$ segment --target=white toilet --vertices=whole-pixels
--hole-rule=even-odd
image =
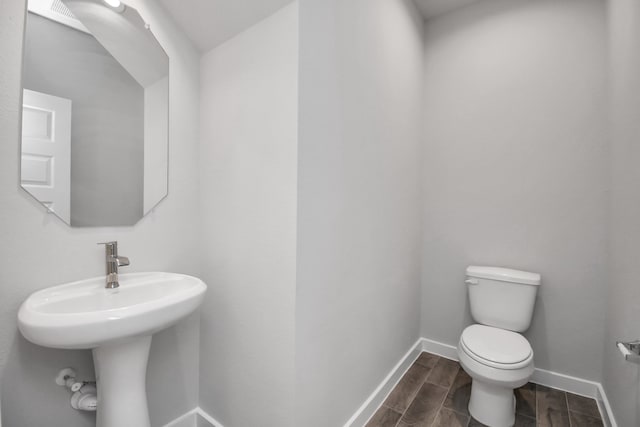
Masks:
[[[515,421],[515,402],[514,389],[526,384],[534,371],[533,352],[528,340],[518,333],[527,330],[530,325],[537,292],[541,279],[539,274],[502,268],[470,266],[466,271],[471,313],[475,321],[479,323],[467,327],[461,335],[457,351],[461,366],[473,378],[469,410],[472,416],[479,421],[491,427],[512,427]]]

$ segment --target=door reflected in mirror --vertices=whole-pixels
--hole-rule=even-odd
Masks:
[[[143,19],[135,9],[113,0],[109,5],[102,0],[29,0],[24,44],[21,173],[21,186],[49,210],[69,225],[80,227],[105,226],[126,226],[135,224],[168,194],[168,157],[169,59]]]

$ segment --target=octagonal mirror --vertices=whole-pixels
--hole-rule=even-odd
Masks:
[[[126,226],[135,224],[168,194],[168,149],[169,59],[147,24],[137,10],[116,0],[29,0],[24,43],[22,124],[20,180],[22,188],[63,221],[73,227]]]

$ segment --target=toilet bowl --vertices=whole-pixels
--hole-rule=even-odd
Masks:
[[[465,329],[461,336],[458,347],[458,355],[461,366],[473,378],[469,410],[472,416],[477,420],[491,427],[510,427],[514,425],[515,419],[515,404],[514,389],[527,383],[534,371],[533,352],[529,343],[523,336],[517,333],[488,326],[480,325],[471,325]]]
[[[537,291],[541,281],[539,274],[503,268],[470,266],[466,272],[471,315],[477,323],[467,327],[461,335],[457,351],[461,367],[472,377],[472,389],[468,408],[471,415],[477,420],[491,427],[512,427],[515,422],[515,400],[514,389],[527,383],[534,371],[534,356],[530,343],[518,332],[523,332],[530,327]]]

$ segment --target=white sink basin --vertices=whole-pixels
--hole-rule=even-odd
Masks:
[[[146,370],[152,334],[173,325],[195,311],[203,300],[206,286],[201,280],[190,276],[168,273],[136,273],[119,275],[120,288],[114,289],[105,289],[105,276],[52,287],[32,294],[22,305],[18,314],[19,329],[26,339],[41,346],[66,349],[92,349],[95,367],[98,393],[97,427],[118,427],[127,426],[146,427],[150,426],[146,395]]]
[[[68,349],[92,349],[109,342],[135,336],[151,335],[174,324],[194,311],[201,304],[207,286],[199,279],[190,276],[167,273],[136,273],[119,275],[120,287],[116,289],[105,289],[105,276],[52,287],[33,293],[21,306],[18,316],[20,332],[31,342],[48,347]]]

